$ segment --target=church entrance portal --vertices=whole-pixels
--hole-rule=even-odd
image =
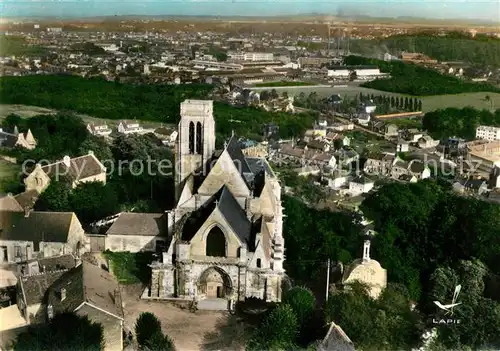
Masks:
[[[224,298],[229,297],[232,291],[232,286],[231,281],[227,273],[223,270],[217,267],[211,267],[204,271],[200,277],[198,284],[198,294],[202,294],[209,298]]]

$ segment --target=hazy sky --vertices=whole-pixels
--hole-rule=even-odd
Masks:
[[[500,0],[411,0],[332,0],[328,1],[320,0],[0,0],[0,16],[68,16],[141,15],[244,15],[252,16],[257,15],[282,15],[312,13],[333,14],[340,13],[354,15],[367,15],[377,17],[407,16],[448,19],[452,18],[471,19],[482,19],[500,22]]]

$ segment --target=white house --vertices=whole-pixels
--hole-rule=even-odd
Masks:
[[[476,138],[478,139],[482,139],[492,141],[500,140],[500,127],[486,126],[480,126],[476,128]]]
[[[93,123],[89,123],[88,125],[87,123],[87,129],[92,135],[101,136],[109,136],[111,133],[112,132],[110,128],[105,124],[97,125]]]
[[[355,196],[360,195],[360,194],[369,192],[374,186],[374,181],[367,177],[362,175],[356,177],[349,182],[349,193],[351,196]]]
[[[122,134],[126,134],[139,133],[143,132],[143,128],[136,122],[120,121],[119,125],[118,126],[118,132]]]

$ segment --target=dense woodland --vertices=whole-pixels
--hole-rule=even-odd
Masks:
[[[463,138],[467,140],[475,140],[476,128],[480,125],[496,126],[500,127],[500,108],[493,113],[487,110],[479,110],[469,107],[461,109],[453,108],[442,109],[426,113],[423,119],[423,127],[435,139],[441,139],[455,136]]]
[[[0,77],[0,103],[30,105],[69,111],[90,115],[94,117],[119,120],[124,119],[136,119],[142,121],[152,121],[166,123],[177,123],[180,118],[180,103],[186,99],[207,99],[213,87],[209,85],[196,84],[174,85],[132,85],[106,81],[100,78],[88,79],[72,76],[28,76],[24,77]],[[223,103],[214,102],[214,112],[218,137],[229,136],[234,129],[236,134],[257,138],[261,134],[263,123],[275,122],[280,128],[281,137],[298,136],[314,122],[314,116],[310,114],[273,113],[250,107],[237,108]]]
[[[463,295],[461,299],[467,308],[457,309],[454,317],[473,322],[448,327],[440,332],[434,347],[458,350],[470,347],[474,349],[500,344],[500,335],[494,332],[500,329],[500,270],[497,261],[500,256],[500,206],[456,195],[446,186],[428,180],[413,184],[388,184],[366,199],[362,206],[365,217],[373,219],[378,233],[372,244],[372,255],[388,272],[389,286],[380,300],[373,301],[362,286],[355,287],[352,292],[332,291],[326,308],[312,313],[323,321],[333,320],[340,325],[359,348],[366,350],[382,350],[409,349],[418,345],[422,331],[431,327],[430,320],[437,312],[432,300],[446,301],[452,296],[455,285],[462,284]],[[324,293],[324,279],[326,259],[346,263],[361,256],[362,240],[359,218],[354,215],[311,209],[298,199],[285,196],[284,201],[287,216],[285,220],[286,269],[295,284],[305,284],[318,291],[316,298]],[[300,338],[301,323],[292,321],[299,314],[290,302],[295,317],[284,307],[264,318],[261,325],[285,323],[284,328],[296,328],[298,335],[283,341],[282,335],[256,335],[250,342],[254,349],[258,348],[255,344],[267,347],[276,343],[283,344],[287,342],[305,347],[315,338]],[[409,307],[409,301],[417,302],[417,310],[412,312]],[[305,323],[319,325],[317,320]]]
[[[489,36],[478,34],[473,38],[467,33],[447,33],[446,37],[435,33],[424,33],[413,35],[396,35],[386,38],[370,40],[355,40],[351,42],[351,51],[363,54],[368,54],[389,52],[393,54],[397,54],[402,51],[423,53],[439,61],[461,61],[480,66],[492,66],[496,67],[500,66],[500,39]]]
[[[500,92],[500,89],[488,84],[468,82],[455,77],[441,74],[437,71],[413,64],[396,61],[386,62],[386,61],[358,56],[348,56],[345,60],[346,65],[377,65],[383,73],[390,73],[391,78],[385,79],[378,79],[364,83],[361,86],[378,90],[418,96],[425,96],[449,94],[455,94],[471,92]]]

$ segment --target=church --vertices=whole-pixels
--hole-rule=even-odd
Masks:
[[[151,266],[151,283],[144,293],[143,298],[166,299],[206,300],[223,302],[244,300],[253,297],[270,302],[280,302],[282,281],[286,275],[283,268],[284,254],[283,223],[284,214],[281,199],[281,189],[278,179],[264,158],[245,157],[235,135],[225,144],[222,150],[215,150],[215,121],[213,115],[213,101],[199,100],[185,100],[181,105],[181,118],[178,128],[178,135],[175,154],[175,184],[176,208],[167,212],[169,242],[165,243],[167,249]]]

